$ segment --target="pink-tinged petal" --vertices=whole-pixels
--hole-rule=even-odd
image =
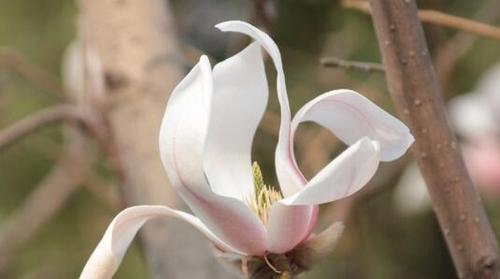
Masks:
[[[134,206],[126,209],[119,213],[113,220],[106,231],[102,239],[88,260],[80,276],[80,279],[102,279],[111,278],[117,270],[131,242],[138,231],[147,221],[153,218],[164,217],[173,217],[183,220],[192,225],[205,235],[209,239],[221,250],[234,253],[241,253],[229,246],[218,238],[196,217],[181,211],[174,210],[164,206]],[[175,251],[171,254],[175,257]]]
[[[210,64],[206,56],[202,56],[199,62],[179,84],[172,93],[169,99],[160,129],[159,144],[161,158],[167,173],[171,181],[176,181],[183,176],[183,184],[188,187],[193,191],[200,192],[209,193],[210,189],[203,170],[202,159],[209,118],[213,84],[211,68]],[[180,187],[181,183],[173,183],[173,187]]]
[[[219,195],[236,198],[244,201],[254,194],[254,186],[251,162],[251,149],[253,138],[259,122],[264,112],[268,98],[268,88],[261,50],[259,44],[253,43],[238,54],[216,65],[213,70],[214,88],[210,119],[203,160],[204,169],[213,191]]]
[[[276,169],[278,179],[282,193],[287,196],[299,191],[306,182],[296,163],[293,151],[293,142],[290,128],[291,116],[288,99],[282,62],[280,53],[278,48],[274,41],[265,33],[253,26],[245,22],[239,21],[226,21],[215,26],[225,32],[235,32],[244,34],[249,36],[261,45],[269,54],[273,62],[277,72],[277,88],[278,98],[281,109],[281,119],[278,144],[277,145],[275,157]]]
[[[241,200],[230,197],[220,196],[213,192],[208,181],[203,168],[204,147],[210,116],[213,92],[213,82],[211,69],[207,58],[203,56],[200,61],[185,78],[174,90],[169,100],[160,130],[160,150],[161,158],[171,183],[195,214],[202,220],[204,224],[222,240],[240,251],[254,255],[265,253],[267,238],[265,228],[261,221]]]
[[[292,196],[282,200],[279,202],[287,205],[309,205],[326,203],[346,197],[360,190],[372,177],[375,173],[379,163],[379,147],[377,142],[365,137],[352,145],[342,153],[311,179],[305,187],[299,192]]]
[[[297,206],[293,205],[286,205],[280,202],[276,202],[272,207],[269,213],[269,221],[267,225],[268,235],[268,251],[275,253],[284,253],[289,251],[308,237],[316,224],[318,206],[301,205]]]
[[[177,191],[186,202],[197,217],[199,217],[206,226],[223,241],[238,250],[246,254],[257,256],[264,255],[267,248],[267,240],[266,229],[256,214],[251,211],[246,205],[239,200],[232,198],[225,197],[214,194],[199,195],[189,191],[189,188],[183,187]]]
[[[468,144],[464,144],[462,149],[467,168],[475,185],[486,198],[498,198],[500,195],[500,148],[496,140],[497,139],[482,139]]]
[[[341,140],[349,146],[364,137],[368,137],[373,140],[378,142],[380,146],[380,159],[383,161],[390,161],[398,158],[403,155],[412,143],[414,139],[406,125],[399,120],[380,108],[365,97],[353,91],[343,89],[328,92],[317,97],[302,107],[297,113],[292,123],[292,131],[294,131],[298,124],[305,121],[313,121],[327,128]]]

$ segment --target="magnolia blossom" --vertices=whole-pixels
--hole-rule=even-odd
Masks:
[[[215,26],[222,31],[240,33],[251,37],[254,41],[239,53],[212,67],[206,56],[202,56],[197,64],[173,91],[168,102],[160,131],[159,143],[162,162],[172,185],[194,213],[193,215],[163,206],[135,206],[122,211],[112,222],[84,269],[81,278],[109,278],[115,272],[136,232],[147,220],[157,217],[176,217],[189,223],[199,230],[221,251],[238,255],[264,258],[268,255],[284,255],[310,239],[317,220],[318,205],[341,199],[354,193],[364,186],[374,174],[380,162],[393,160],[404,154],[414,139],[404,124],[359,94],[350,90],[335,90],[322,94],[305,105],[291,118],[281,57],[277,45],[268,35],[248,23],[237,21],[228,21]],[[275,159],[279,190],[264,183],[258,165],[252,165],[251,146],[256,129],[267,105],[268,89],[262,53],[262,48],[270,56],[277,73],[277,93],[281,109],[281,121]],[[330,130],[349,147],[310,180],[306,180],[297,165],[293,149],[293,139],[297,126],[304,121],[315,122]]]
[[[466,165],[472,180],[482,195],[488,199],[496,199],[500,197],[500,127],[497,123],[500,119],[500,64],[497,64],[485,73],[479,81],[476,89],[472,92],[455,97],[449,103],[449,113],[454,128],[462,140],[461,147]],[[401,178],[395,194],[396,207],[404,214],[410,214],[430,209],[430,201],[425,184],[416,164],[412,164],[406,169]]]

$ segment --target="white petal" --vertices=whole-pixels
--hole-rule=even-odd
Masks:
[[[317,206],[301,205],[302,206],[286,205],[279,202],[273,205],[269,213],[269,221],[267,225],[268,235],[268,250],[273,253],[285,253],[293,249],[298,244],[308,237],[311,232],[312,232],[317,220]]]
[[[373,176],[379,164],[379,150],[378,143],[367,138],[363,138],[351,146],[347,149],[331,162],[315,176],[311,180],[301,191],[288,198],[279,201],[286,205],[309,205],[326,203],[346,197],[361,189]]]
[[[350,145],[362,138],[367,137],[378,142],[380,146],[380,159],[383,161],[390,161],[396,159],[404,154],[414,140],[407,127],[399,120],[380,108],[365,97],[351,90],[334,90],[317,97],[302,107],[296,115],[292,123],[292,131],[294,131],[298,124],[305,121],[313,121],[329,129],[341,140],[346,144]]]
[[[122,260],[125,253],[138,230],[149,220],[153,218],[164,217],[174,217],[185,221],[192,225],[199,230],[217,246],[222,250],[235,253],[239,253],[238,251],[223,242],[219,239],[197,218],[191,215],[181,211],[174,210],[164,206],[134,206],[126,209],[117,215],[111,223],[105,233],[102,239],[87,262],[80,276],[80,279],[102,279],[111,278],[117,270]]]
[[[209,61],[206,56],[202,56],[199,62],[173,91],[169,99],[161,126],[160,133],[159,143],[161,158],[167,173],[174,187],[184,184],[194,190],[206,192],[210,192],[203,169],[202,162],[203,148],[206,136],[212,96],[212,75]]]
[[[275,159],[277,175],[281,190],[286,197],[298,191],[306,182],[296,163],[293,152],[293,148],[290,130],[290,121],[291,117],[281,56],[278,48],[274,41],[265,33],[253,26],[245,22],[239,21],[227,21],[215,26],[225,32],[238,32],[249,36],[259,43],[269,54],[273,62],[277,72],[277,88],[278,98],[281,108],[281,119],[279,137],[277,146]]]
[[[212,189],[217,194],[244,200],[254,194],[254,187],[251,162],[251,146],[256,129],[267,105],[268,93],[267,83],[261,50],[259,44],[253,43],[238,54],[216,65],[213,70],[214,84],[214,89],[210,119],[203,160],[205,170]]]
[[[266,233],[263,225],[256,215],[240,200],[215,194],[210,187],[203,169],[203,162],[204,148],[212,100],[212,72],[207,58],[203,56],[200,61],[178,86],[174,90],[170,97],[162,123],[160,133],[160,148],[161,158],[171,183],[192,210],[203,222],[212,231],[222,240],[241,251],[251,254],[260,254],[266,251]]]
[[[476,93],[469,93],[453,98],[449,103],[450,117],[454,127],[461,136],[465,137],[469,140],[474,140],[478,138],[490,137],[490,136],[495,135],[496,131],[498,130],[491,100],[484,94]]]

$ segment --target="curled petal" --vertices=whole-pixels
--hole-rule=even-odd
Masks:
[[[138,230],[149,220],[153,218],[164,217],[174,217],[185,221],[192,225],[199,230],[217,246],[221,250],[234,253],[240,253],[219,239],[196,217],[181,211],[174,210],[164,206],[136,206],[125,209],[116,216],[109,226],[100,242],[87,262],[80,276],[80,279],[102,279],[111,278],[117,270],[122,260],[125,253]]]
[[[288,196],[300,190],[306,181],[299,169],[296,163],[293,151],[291,132],[290,128],[291,116],[289,105],[281,56],[278,48],[274,41],[268,35],[257,28],[245,22],[239,21],[227,21],[215,26],[225,32],[235,32],[244,34],[250,37],[260,44],[269,54],[273,62],[277,72],[277,88],[278,98],[281,109],[281,119],[278,144],[277,145],[275,159],[277,175],[282,193],[286,196]]]
[[[326,203],[346,197],[361,189],[371,178],[374,174],[379,164],[379,150],[378,143],[365,137],[361,139],[347,149],[331,162],[309,181],[307,185],[300,191],[294,195],[280,201],[280,203],[287,205],[309,205]]]
[[[160,150],[161,158],[171,183],[199,219],[221,239],[237,249],[248,254],[261,254],[265,252],[266,246],[266,234],[264,226],[258,218],[241,200],[231,197],[221,196],[213,192],[203,167],[204,148],[210,116],[213,92],[213,82],[211,69],[207,58],[203,56],[200,61],[185,78],[174,90],[170,97],[160,131]],[[230,185],[236,187],[239,185]]]
[[[207,130],[210,111],[210,106],[212,98],[212,76],[210,64],[206,56],[202,56],[199,62],[173,91],[169,99],[161,126],[160,131],[159,145],[161,158],[167,173],[174,187],[178,187],[182,185],[189,187],[192,191],[209,193],[210,189],[203,171],[202,159],[203,151]],[[178,181],[183,183],[173,183]]]
[[[378,142],[380,149],[380,159],[383,161],[390,161],[398,158],[403,155],[412,143],[414,139],[406,125],[399,120],[380,108],[365,97],[353,91],[343,89],[328,92],[317,97],[302,107],[297,113],[292,123],[292,132],[301,122],[308,121],[313,121],[327,128],[341,140],[349,146],[364,137],[368,137],[373,140]]]
[[[214,88],[211,112],[207,138],[205,144],[203,163],[206,174],[212,189],[217,194],[244,200],[253,195],[254,189],[251,161],[251,146],[256,129],[266,107],[268,98],[268,88],[261,50],[259,44],[253,43],[241,52],[216,65],[213,70]]]

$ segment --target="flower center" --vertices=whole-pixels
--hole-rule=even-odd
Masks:
[[[249,197],[247,201],[249,206],[257,215],[265,225],[268,221],[268,212],[272,205],[277,201],[281,200],[283,197],[280,191],[275,189],[272,185],[265,185],[262,173],[260,167],[257,162],[254,162],[252,166],[254,182],[255,190],[255,194]]]

